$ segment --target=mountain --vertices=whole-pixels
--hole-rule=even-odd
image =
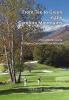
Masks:
[[[68,25],[61,27],[60,28],[53,31],[47,32],[46,31],[45,36],[38,40],[42,42],[48,40],[49,39],[50,40],[54,39],[53,40],[63,39],[61,40],[65,41],[69,40],[69,26]],[[48,33],[49,33],[49,34],[48,35]]]

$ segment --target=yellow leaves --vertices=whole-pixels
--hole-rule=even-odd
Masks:
[[[26,25],[25,25],[20,29],[24,32],[27,32],[29,27]]]
[[[7,31],[7,27],[6,23],[1,23],[0,26],[0,28],[6,32]]]
[[[3,40],[3,37],[0,37],[0,48],[4,48],[4,46],[8,46],[8,43],[9,39],[7,35]]]
[[[16,20],[16,10],[11,10],[10,12],[10,10],[6,12],[6,15],[10,18],[8,19],[15,20]]]
[[[15,28],[14,22],[13,24],[11,21],[8,25],[6,22],[3,23],[2,24],[1,22],[0,27],[3,31],[8,32],[8,26],[9,24],[9,30],[10,28],[9,32],[12,32]]]
[[[5,17],[9,18],[11,20],[16,20],[16,0],[5,0],[5,2],[1,5],[0,6],[0,14],[1,12],[4,16]]]

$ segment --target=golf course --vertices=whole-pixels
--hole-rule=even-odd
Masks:
[[[31,72],[31,73],[27,70],[26,69],[23,73],[22,71],[21,83],[17,83],[17,84],[12,83],[8,82],[9,80],[10,77],[8,73],[6,74],[0,75],[0,81],[7,82],[9,83],[4,84],[6,83],[0,85],[0,99],[5,100],[30,100],[30,99],[33,100],[40,100],[44,99],[49,100],[56,100],[54,99],[59,100],[57,99],[62,100],[69,99],[69,88],[68,90],[69,86],[69,70],[67,69],[57,68],[41,64],[35,64],[34,67],[35,67]],[[24,86],[24,78],[28,79],[27,80],[26,86]],[[38,79],[40,76],[40,84],[38,84]],[[43,91],[41,89],[42,87],[46,89],[47,90]],[[32,88],[32,90],[35,89],[33,90],[37,89],[36,91],[30,91]],[[28,90],[29,88],[29,92],[25,90],[22,89],[26,89]],[[40,90],[37,90],[39,89],[40,87]]]
[[[68,11],[69,5],[69,0],[0,0],[0,100],[69,100],[69,15]]]

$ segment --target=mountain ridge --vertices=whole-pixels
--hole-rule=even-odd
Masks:
[[[45,36],[38,40],[41,41],[45,41],[47,39],[52,39],[57,40],[55,39],[60,39],[65,40],[63,41],[69,40],[69,26],[67,24],[66,26],[60,27],[60,28],[53,31],[47,32],[46,32]],[[48,33],[49,33],[49,34],[48,35]]]

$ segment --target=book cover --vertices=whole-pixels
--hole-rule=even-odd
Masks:
[[[44,100],[42,99],[51,100],[62,100],[69,99],[69,49],[69,12],[68,14],[69,6],[69,0],[0,0],[0,99],[5,100],[31,100]]]

